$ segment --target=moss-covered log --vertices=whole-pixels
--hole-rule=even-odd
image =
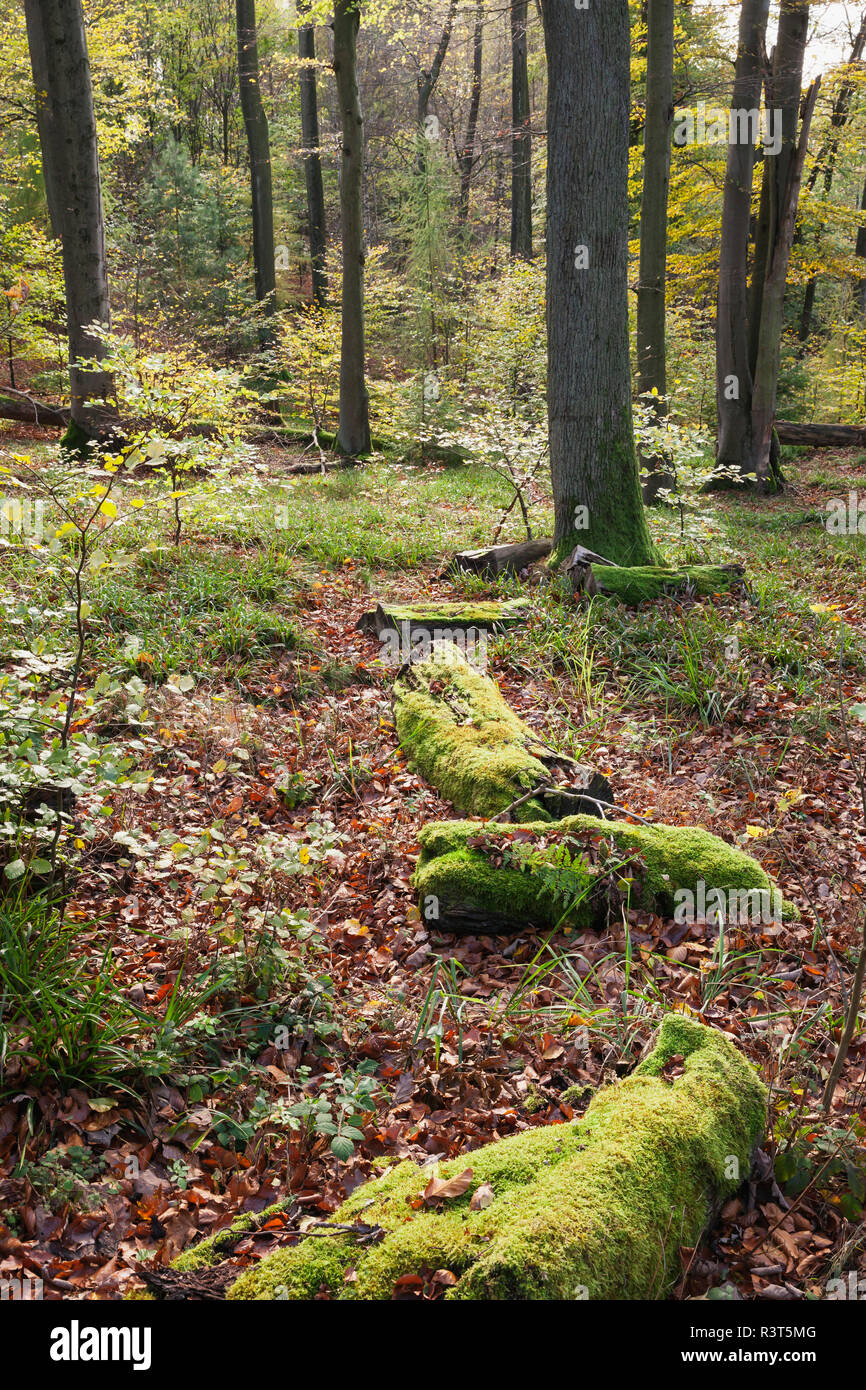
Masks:
[[[633,825],[623,821],[601,822],[590,815],[577,815],[554,822],[523,824],[516,831],[504,826],[467,821],[430,823],[420,833],[421,853],[414,880],[425,919],[442,930],[507,931],[550,928],[562,924],[585,927],[604,924],[614,899],[669,915],[679,901],[677,893],[687,890],[698,904],[703,883],[703,900],[714,905],[723,896],[725,920],[768,920],[779,915],[782,905],[778,889],[757,861],[703,829],[657,825]]]
[[[529,603],[525,598],[506,601],[419,601],[407,603],[379,603],[374,611],[363,614],[357,625],[357,630],[380,636],[391,631],[405,632],[409,638],[424,632],[431,640],[448,641],[450,633],[464,633],[475,631],[482,633],[500,632],[525,622],[529,614]]]
[[[407,1161],[355,1191],[325,1226],[293,1247],[274,1253],[243,1274],[228,1291],[230,1300],[312,1300],[323,1290],[340,1300],[386,1300],[421,1289],[436,1271],[447,1271],[453,1280],[430,1285],[455,1300],[643,1300],[664,1298],[681,1273],[680,1247],[695,1247],[719,1207],[745,1180],[765,1125],[766,1091],[751,1066],[724,1034],[678,1015],[664,1020],[654,1049],[631,1076],[599,1092],[582,1118],[566,1124],[533,1129],[440,1164],[439,1181],[456,1180],[455,1195],[436,1198],[428,1191],[432,1172]],[[200,1268],[223,1257],[206,1241],[176,1261],[177,1268]]]
[[[658,565],[652,566],[620,567],[600,562],[579,546],[564,569],[570,577],[575,592],[612,597],[629,606],[655,600],[665,595],[690,593],[698,598],[725,592],[742,585],[745,572],[741,566],[704,564],[676,567]]]
[[[592,810],[592,798],[610,799],[610,789],[604,778],[545,747],[509,706],[494,682],[471,666],[454,645],[442,644],[429,658],[411,667],[395,685],[394,696],[397,731],[411,767],[441,792],[461,813],[488,816],[497,816],[534,789],[551,787],[513,810],[514,820],[555,819],[572,810]],[[557,775],[565,779],[565,786],[551,786]]]

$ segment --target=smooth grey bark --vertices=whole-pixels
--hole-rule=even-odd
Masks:
[[[82,369],[78,360],[101,362],[107,351],[100,338],[87,331],[91,324],[110,325],[110,306],[97,135],[87,44],[81,0],[26,0],[25,13],[32,69],[37,96],[38,125],[47,195],[54,229],[62,243],[70,369],[71,444],[90,434],[106,416],[106,403],[113,391],[111,375],[105,371]]]
[[[513,0],[510,11],[511,52],[512,56],[512,186],[510,255],[527,260],[532,260],[532,158],[530,96],[528,73],[527,32],[527,0]]]
[[[261,96],[256,21],[255,0],[236,0],[236,19],[240,100],[248,144],[251,187],[254,265],[256,299],[261,303],[266,301],[269,313],[276,307],[276,285],[272,177],[268,121]]]
[[[468,219],[470,192],[475,156],[475,148],[482,90],[483,56],[483,0],[477,0],[473,37],[471,93],[465,140],[459,156],[460,188],[458,207],[458,224],[464,228]]]
[[[779,448],[774,435],[784,303],[805,156],[820,79],[810,86],[797,139],[809,13],[809,0],[783,0],[767,105],[782,113],[782,144],[778,155],[765,155],[764,198],[767,207],[761,221],[763,235],[756,246],[750,329],[750,346],[753,387],[750,453],[743,469],[764,491],[776,482]]]
[[[723,200],[716,334],[716,384],[718,428],[714,485],[729,486],[742,478],[751,450],[751,417],[752,383],[749,350],[747,269],[755,148],[750,139],[729,142]],[[731,112],[757,110],[760,106],[763,76],[762,61],[770,0],[742,0]]]
[[[365,378],[364,278],[365,260],[363,207],[364,130],[357,76],[357,37],[360,23],[359,0],[335,0],[333,28],[333,57],[341,124],[341,204],[343,273],[339,419],[336,445],[343,455],[353,456],[370,451],[369,401]]]
[[[753,375],[756,368],[764,286],[772,250],[783,211],[783,203],[793,161],[796,156],[803,69],[809,17],[809,0],[782,0],[776,46],[773,52],[771,69],[766,78],[766,107],[775,112],[781,112],[782,144],[778,155],[765,154],[763,160],[761,199],[755,235],[749,307],[750,365]]]
[[[323,181],[320,152],[320,134],[318,110],[315,26],[306,23],[299,26],[298,33],[299,56],[301,61],[300,76],[300,104],[313,300],[321,306],[327,299],[327,277],[325,268],[326,246],[326,226]],[[298,15],[307,15],[309,4],[299,0]]]
[[[549,443],[555,512],[554,557],[559,560],[579,543],[621,564],[651,563],[655,559],[642,501],[633,432],[628,321],[628,180],[630,69],[628,0],[607,0],[581,11],[561,0],[542,0],[548,73],[547,268],[548,392]]]
[[[652,406],[660,419],[667,413],[666,326],[667,224],[671,159],[671,131],[673,116],[674,0],[649,0],[647,14],[646,118],[644,136],[644,167],[640,231],[640,263],[637,299],[637,342],[638,392],[642,396],[659,393]],[[643,459],[649,475],[644,482],[644,499],[653,502],[660,490],[672,488],[676,478],[658,454]]]

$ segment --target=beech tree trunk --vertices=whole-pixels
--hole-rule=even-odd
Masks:
[[[671,156],[671,129],[673,117],[674,0],[649,0],[647,16],[648,29],[647,50],[646,117],[644,136],[644,173],[641,208],[639,281],[637,303],[637,352],[639,393],[645,397],[654,391],[659,395],[653,407],[660,418],[667,414],[666,330],[667,221]],[[644,483],[644,497],[647,502],[654,502],[660,490],[672,487],[676,480],[662,457],[653,454],[643,461],[651,471]]]
[[[477,0],[473,42],[472,83],[465,141],[459,157],[460,189],[458,208],[458,223],[464,228],[468,219],[470,191],[473,171],[482,86],[483,60],[483,0]]]
[[[548,383],[549,440],[555,513],[554,559],[560,559],[580,543],[622,565],[652,563],[655,557],[643,507],[633,433],[628,322],[628,165],[630,68],[628,0],[605,0],[580,10],[562,0],[542,0],[548,72],[547,271]]]
[[[531,122],[527,43],[527,0],[513,0],[510,11],[512,70],[512,158],[511,255],[526,260],[532,260],[532,243]]]
[[[365,260],[363,207],[364,130],[357,76],[357,38],[360,21],[358,0],[334,0],[334,63],[341,124],[341,204],[343,273],[339,420],[337,446],[343,455],[353,456],[370,451],[369,401],[365,378],[364,278]]]
[[[756,247],[752,304],[754,319],[751,325],[753,390],[751,432],[751,449],[744,472],[756,479],[758,487],[767,491],[774,483],[778,465],[778,441],[774,437],[784,302],[805,156],[820,78],[811,85],[805,105],[798,143],[797,133],[809,15],[809,0],[783,0],[768,105],[782,114],[782,145],[778,155],[766,156],[764,188],[767,202],[763,237]]]
[[[327,297],[327,277],[325,268],[326,246],[326,229],[323,182],[320,152],[320,136],[317,93],[316,39],[314,24],[300,24],[298,31],[299,56],[301,61],[300,78],[300,105],[313,299],[316,304],[323,305]],[[299,15],[307,15],[310,5],[301,0],[298,9]]]
[[[97,135],[85,30],[81,0],[25,0],[25,15],[34,81],[45,184],[54,231],[61,237],[69,353],[71,421],[68,443],[77,444],[93,433],[106,414],[106,403],[113,391],[110,373],[79,367],[79,360],[99,363],[107,353],[102,341],[87,329],[93,324],[110,325],[110,306]]]
[[[750,138],[729,142],[723,199],[716,337],[716,381],[718,427],[715,484],[724,486],[741,480],[751,454],[751,422],[752,380],[749,349],[747,268],[755,147]],[[759,110],[762,86],[762,60],[770,0],[742,0],[731,110],[733,121],[737,112]]]
[[[256,25],[255,0],[236,0],[236,19],[240,100],[248,144],[251,186],[255,291],[258,303],[267,302],[268,313],[276,308],[275,256],[272,181],[268,120],[261,97]]]

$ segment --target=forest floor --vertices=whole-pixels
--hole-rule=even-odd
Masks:
[[[845,982],[850,985],[864,910],[866,825],[839,711],[865,699],[864,537],[827,534],[827,501],[866,487],[866,454],[789,458],[789,487],[778,499],[702,498],[652,524],[669,559],[742,561],[748,589],[704,603],[670,599],[632,611],[606,601],[561,601],[538,574],[494,586],[436,578],[453,549],[488,543],[508,495],[501,480],[479,468],[407,468],[385,461],[325,477],[285,479],[286,455],[263,451],[257,473],[198,487],[187,501],[181,545],[140,552],[155,523],[132,513],[105,543],[133,554],[132,564],[92,583],[87,672],[143,681],[147,713],[81,713],[152,776],[145,789],[116,789],[98,832],[83,841],[63,933],[69,979],[103,1000],[72,1039],[32,1020],[24,1043],[10,1027],[0,1085],[0,1277],[31,1272],[49,1298],[116,1298],[137,1284],[140,1261],[167,1261],[193,1241],[291,1192],[293,1208],[236,1246],[239,1267],[294,1239],[304,1215],[325,1215],[383,1162],[453,1156],[530,1126],[561,1124],[575,1113],[559,1094],[579,1082],[592,1090],[632,1068],[665,1010],[686,1010],[732,1034],[771,1087],[770,1128],[753,1176],[686,1264],[676,1297],[800,1298],[821,1295],[829,1278],[866,1267],[866,1034],[853,1043],[829,1119],[820,1114],[820,1092],[842,1030]],[[488,668],[515,709],[553,745],[609,773],[619,805],[652,821],[701,825],[757,855],[800,911],[800,920],[719,931],[632,911],[606,933],[460,937],[439,935],[422,922],[411,886],[419,827],[453,811],[406,766],[393,726],[390,671],[355,623],[378,599],[522,593],[532,596],[531,622],[490,644]],[[7,547],[0,659],[5,669],[63,660],[70,645],[67,611],[46,607],[37,556]],[[35,433],[0,438],[0,450],[51,467],[52,447]],[[7,893],[2,932],[55,931]],[[362,1136],[344,1161],[330,1143],[359,1114]],[[866,753],[866,730],[851,719],[853,752]]]

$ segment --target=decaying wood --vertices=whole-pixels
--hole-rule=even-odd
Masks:
[[[495,545],[484,549],[470,550],[456,553],[448,568],[494,577],[504,572],[518,572],[546,558],[552,551],[553,542],[547,538],[516,544]]]
[[[777,420],[775,426],[780,444],[810,446],[817,448],[839,448],[860,447],[866,445],[866,426],[849,426],[834,424],[800,424],[792,422]]]

